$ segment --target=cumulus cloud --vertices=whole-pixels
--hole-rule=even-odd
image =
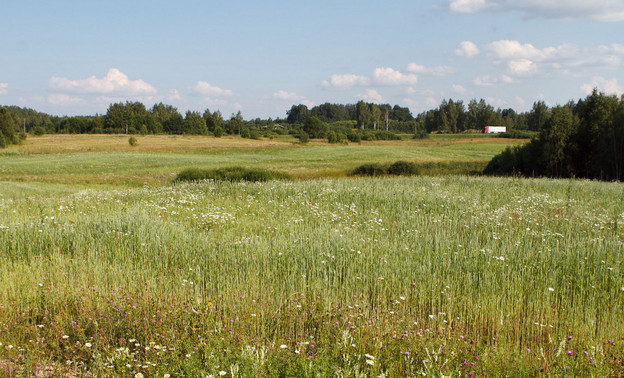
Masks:
[[[487,44],[488,56],[496,63],[505,63],[510,74],[517,76],[527,76],[539,73],[570,75],[571,74],[578,75],[582,73],[583,69],[591,69],[595,68],[612,69],[619,67],[624,56],[624,50],[621,45],[615,44],[610,46],[604,45],[584,47],[572,44],[564,44],[557,46],[550,46],[542,48],[538,48],[528,43],[523,43],[513,40],[501,40]]]
[[[410,63],[407,67],[406,71],[418,74],[437,76],[447,76],[455,73],[457,71],[453,68],[448,66],[440,66],[428,67],[414,63]]]
[[[500,13],[511,12],[518,12],[529,18],[568,19],[578,19],[583,18],[606,22],[617,22],[624,21],[624,3],[620,0],[569,0],[565,1],[557,0],[525,0],[521,1],[513,0],[448,0],[448,9],[453,12],[471,14],[485,12],[496,12]]]
[[[508,84],[513,83],[513,78],[507,75],[493,76],[488,75],[484,75],[474,79],[474,84],[478,86],[484,86],[488,87],[493,86],[500,84]]]
[[[309,107],[313,107],[314,103],[303,96],[297,95],[296,93],[283,90],[277,90],[279,91],[273,93],[272,96],[273,98],[286,101],[298,102],[305,105]]]
[[[0,95],[4,95],[8,94],[8,83],[0,83]]]
[[[227,89],[223,89],[217,86],[211,85],[210,83],[203,81],[199,81],[190,89],[193,93],[209,97],[219,97],[230,96],[233,94],[232,90]]]
[[[383,101],[383,97],[376,90],[372,89],[368,89],[365,94],[358,94],[357,97],[367,102],[378,103],[382,103]]]
[[[65,94],[51,94],[47,97],[46,101],[50,104],[57,106],[70,106],[83,105],[86,103],[85,100]]]
[[[455,50],[455,54],[459,56],[461,56],[470,59],[476,56],[480,53],[480,51],[476,45],[472,42],[470,41],[464,41],[460,43],[460,44]]]
[[[340,74],[332,75],[329,80],[325,80],[321,83],[324,87],[333,88],[350,88],[356,86],[365,86],[370,85],[389,86],[412,85],[417,83],[419,77],[415,73],[405,72],[388,67],[381,67],[374,70],[371,77],[352,74]]]
[[[284,90],[280,90],[274,93],[273,92],[273,97],[278,99],[287,100],[299,100],[301,97],[297,95],[298,94],[292,92],[288,92]]]
[[[369,85],[370,81],[369,77],[352,74],[333,74],[329,80],[323,80],[322,85],[326,87],[343,88],[351,87],[361,85]]]
[[[451,0],[449,3],[449,9],[454,12],[463,13],[476,13],[485,10],[492,5],[484,0]]]
[[[466,91],[466,90],[463,86],[458,84],[454,84],[452,87],[452,90],[456,93],[460,94],[464,94]]]
[[[382,85],[409,85],[416,84],[418,80],[418,76],[416,74],[410,73],[405,74],[405,73],[387,67],[385,68],[376,68],[373,73],[374,83]]]
[[[140,79],[134,80],[130,80],[127,75],[112,67],[103,78],[99,78],[92,76],[85,79],[74,80],[61,77],[53,77],[49,79],[49,87],[54,90],[65,92],[76,93],[101,94],[128,95],[149,95],[157,92],[153,86]]]
[[[622,95],[624,92],[624,86],[620,85],[615,78],[610,79],[606,79],[600,76],[592,77],[592,81],[581,86],[582,91],[587,94],[591,94],[595,87],[598,90],[610,95],[614,94],[617,95]]]

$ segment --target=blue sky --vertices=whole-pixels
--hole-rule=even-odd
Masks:
[[[220,2],[200,0],[159,1],[98,1],[23,1],[4,3],[0,29],[0,104],[28,107],[56,115],[92,115],[105,112],[111,102],[140,101],[149,107],[161,101],[181,110],[220,110],[226,118],[240,109],[245,119],[285,117],[292,104],[353,103],[361,100],[409,107],[413,114],[435,107],[444,99],[467,100],[484,98],[495,107],[528,110],[537,99],[553,106],[584,97],[593,88],[620,95],[624,90],[624,0],[484,0],[380,1],[361,0],[273,1],[261,2],[244,0]]]

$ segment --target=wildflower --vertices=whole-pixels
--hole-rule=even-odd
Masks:
[[[374,360],[369,359],[365,361],[367,362],[366,363],[372,366],[375,363]]]
[[[554,292],[554,288],[550,287],[547,289],[552,292]]]
[[[398,298],[400,298],[400,299],[404,301],[405,299],[406,298],[402,296]]]
[[[170,374],[166,373],[166,375],[165,373],[163,377],[166,378],[170,378]]]
[[[136,373],[135,376],[135,378],[142,378],[145,376],[141,373]]]
[[[573,354],[574,353],[570,350],[568,350],[567,349],[566,354],[571,357]]]
[[[63,335],[62,337],[63,339],[67,339],[70,337],[67,335]]]
[[[85,346],[88,348],[91,348],[92,344],[88,342],[86,344],[85,342]]]
[[[365,358],[366,357],[371,360],[374,360],[375,358],[375,357],[369,354],[365,354]]]
[[[531,349],[530,348],[526,348],[525,350],[527,353],[531,353]]]
[[[288,345],[283,344],[279,346],[281,347],[279,348],[283,349],[287,349],[288,347]]]
[[[226,374],[226,372],[224,371],[219,371],[219,375],[221,376],[225,376]]]

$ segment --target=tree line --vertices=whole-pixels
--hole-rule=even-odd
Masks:
[[[573,177],[620,181],[624,179],[624,96],[609,96],[595,90],[592,94],[577,102],[554,107],[544,113],[544,123],[537,136],[526,145],[508,148],[503,152],[492,159],[485,170],[486,174],[558,177]]]
[[[398,133],[454,133],[480,130],[486,125],[496,125],[507,126],[508,130],[526,130],[539,131],[549,115],[549,108],[542,102],[536,102],[530,112],[517,113],[512,109],[496,109],[482,100],[472,100],[466,105],[461,101],[445,99],[438,107],[421,113],[414,117],[408,108],[397,105],[367,103],[363,101],[353,104],[336,104],[326,103],[310,108],[302,104],[294,105],[287,111],[284,119],[260,119],[244,120],[240,111],[225,119],[220,111],[188,111],[182,115],[175,106],[159,103],[149,108],[139,102],[123,102],[110,104],[105,114],[97,114],[93,116],[53,116],[31,109],[14,106],[5,107],[13,121],[11,129],[17,132],[27,132],[32,134],[75,133],[177,134],[205,135],[242,134],[247,129],[251,130],[274,125],[278,123],[287,128],[287,132],[297,133],[309,118],[314,117],[332,127],[340,128],[345,126],[362,130],[383,130]]]

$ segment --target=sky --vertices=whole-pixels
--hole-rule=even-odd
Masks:
[[[140,101],[148,107],[160,102],[177,107],[180,112],[218,110],[226,117],[240,110],[245,119],[285,118],[292,105],[304,104],[310,107],[324,103],[353,104],[360,100],[408,107],[414,115],[438,106],[443,99],[461,100],[484,99],[496,108],[529,111],[536,100],[552,106],[582,99],[595,88],[612,95],[624,93],[624,0],[387,0],[383,2],[368,0],[271,0],[267,1],[157,0],[65,0],[49,1],[23,0],[4,3],[0,25],[0,104],[26,107],[56,115],[92,115],[105,113],[111,102]]]

